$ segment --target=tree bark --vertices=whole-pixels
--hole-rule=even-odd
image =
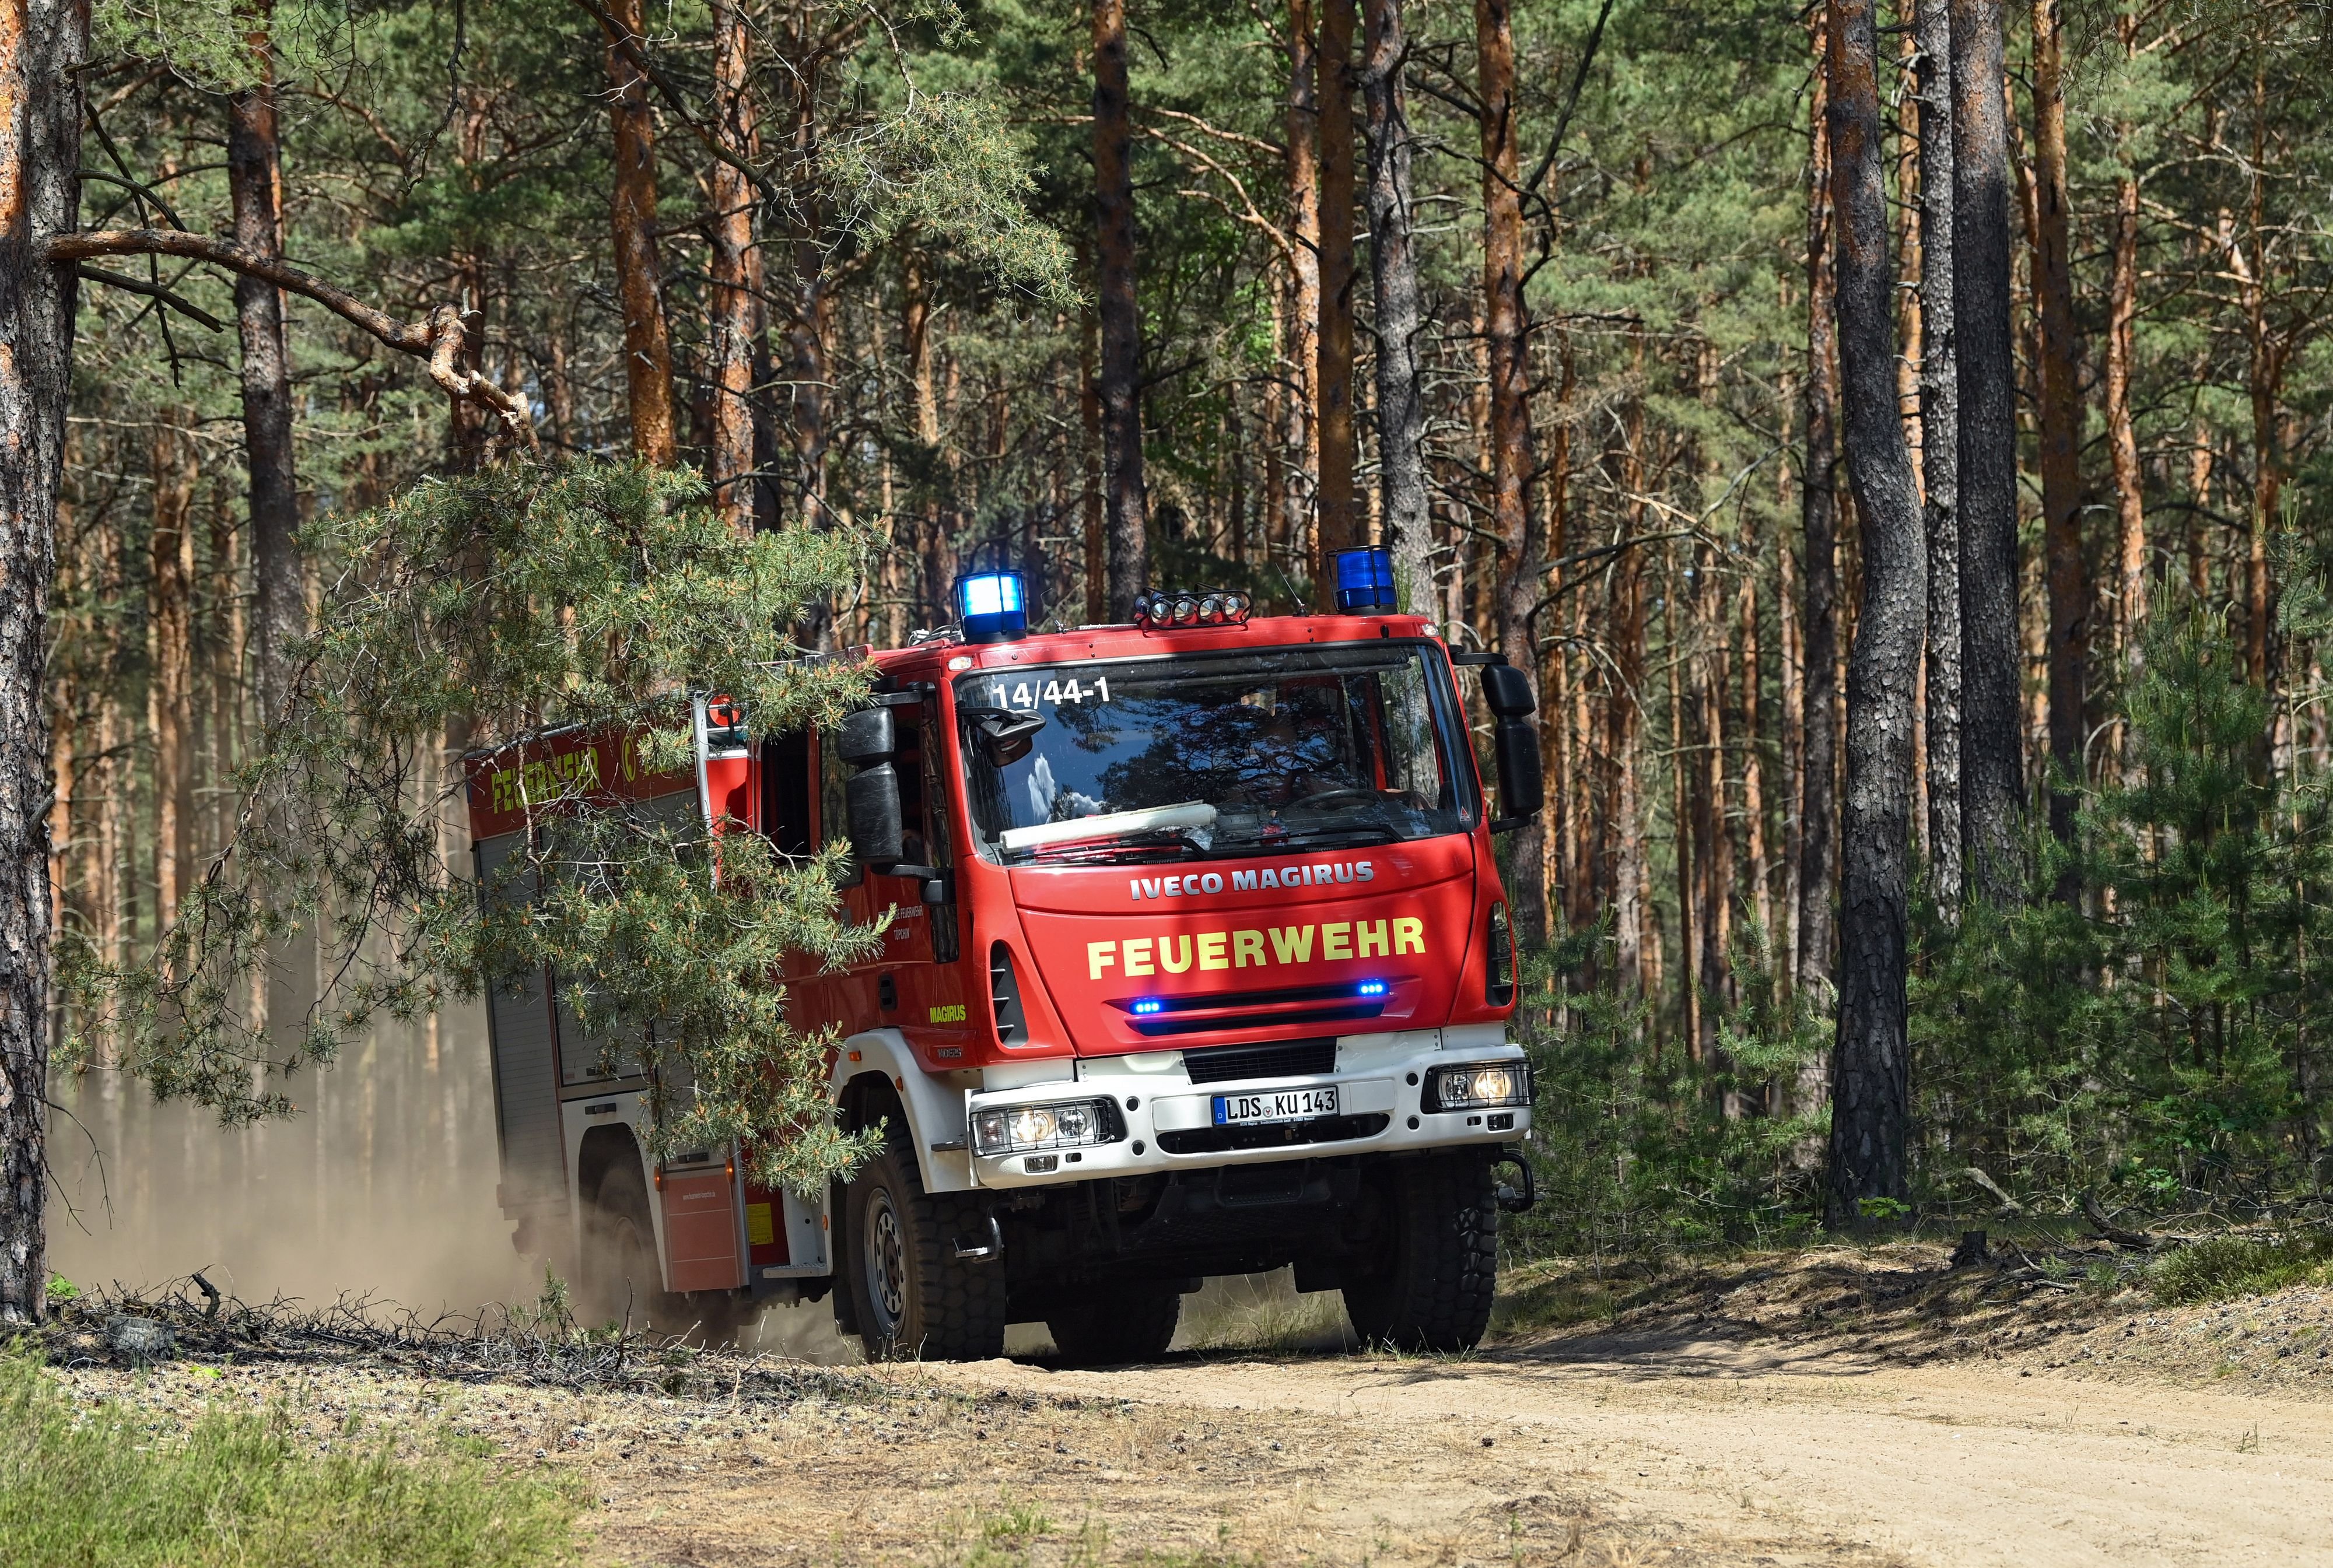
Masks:
[[[1963,632],[1962,808],[1970,883],[1976,893],[1997,904],[2014,901],[2021,889],[2017,828],[2023,798],[2023,748],[2020,703],[2014,365],[2011,311],[2010,199],[2002,24],[1998,0],[1950,0],[1954,155],[1954,364],[1958,384],[1961,617]]]
[[[1381,496],[1386,539],[1393,550],[1403,608],[1432,617],[1433,540],[1423,447],[1424,397],[1419,350],[1423,327],[1416,244],[1410,217],[1412,140],[1401,91],[1401,72],[1408,50],[1403,26],[1403,0],[1366,0],[1366,53],[1362,78],[1368,151],[1368,205],[1376,312],[1376,358]]]
[[[2050,622],[2049,661],[2050,742],[2054,767],[2072,787],[2083,782],[2090,593],[2083,550],[2080,446],[2083,407],[2078,374],[2081,349],[2074,317],[2063,73],[2061,0],[2034,0],[2031,7],[2036,167],[2033,280],[2038,309],[2040,392],[2038,425]],[[2077,797],[2069,787],[2050,793],[2050,827],[2062,839],[2071,837]]]
[[[1834,714],[1837,692],[1836,427],[1834,422],[1834,340],[1830,145],[1826,128],[1829,87],[1829,72],[1817,72],[1812,110],[1814,129],[1808,227],[1809,354],[1803,400],[1806,442],[1801,498],[1803,676],[1800,685],[1802,765],[1800,770],[1800,861],[1796,971],[1800,990],[1818,994],[1833,975],[1833,894],[1837,868],[1835,830],[1838,814]],[[1816,47],[1825,48],[1826,12],[1816,12]]]
[[[2117,181],[2104,396],[2105,414],[2117,496],[2118,606],[2117,636],[2127,688],[2143,669],[2144,651],[2141,636],[2147,614],[2146,538],[2143,505],[2143,483],[2132,400],[2137,293],[2137,250],[2140,188],[2135,167],[2126,165]],[[2135,47],[2136,18],[2126,14],[2120,24],[2127,54]],[[2127,145],[2136,129],[2127,122],[2118,127],[2118,139]]]
[[[2254,464],[2254,479],[2245,557],[2246,665],[2250,684],[2264,689],[2271,685],[2272,592],[2268,543],[2278,520],[2283,478],[2277,418],[2285,352],[2267,320],[2268,237],[2265,221],[2267,107],[2264,72],[2256,67],[2252,92],[2252,120],[2245,243],[2232,249],[2248,347],[2247,379]]]
[[[619,299],[622,312],[628,400],[635,451],[653,466],[670,466],[677,460],[673,413],[671,358],[655,232],[658,212],[653,120],[648,80],[630,52],[642,44],[641,0],[608,0],[606,62],[613,144],[612,236]]]
[[[754,385],[756,353],[763,333],[763,263],[754,234],[756,192],[743,170],[726,160],[715,159],[708,178],[712,205],[710,272],[712,283],[706,359],[712,406],[707,467],[715,503],[737,532],[749,534],[755,528],[756,499]],[[743,0],[713,0],[711,16],[714,36],[714,112],[715,133],[734,153],[750,161],[759,155],[756,110],[748,88],[750,37]]]
[[[153,837],[158,934],[175,922],[190,861],[188,837],[192,826],[192,588],[194,553],[190,522],[196,462],[187,433],[176,422],[189,411],[164,409],[155,429],[150,448],[152,498],[149,545],[148,720],[152,741]]]
[[[1353,407],[1354,295],[1357,278],[1353,232],[1356,188],[1353,87],[1354,0],[1323,0],[1319,58],[1320,225],[1320,324],[1317,345],[1319,518],[1313,567],[1316,605],[1324,611],[1335,610],[1335,555],[1367,540],[1355,482],[1356,432]]]
[[[1291,247],[1287,325],[1290,388],[1286,407],[1285,447],[1291,463],[1282,495],[1283,523],[1289,552],[1309,563],[1314,555],[1316,481],[1320,468],[1320,431],[1317,419],[1318,347],[1320,301],[1318,35],[1312,0],[1290,0],[1288,44],[1289,84],[1283,124]]]
[[[261,277],[241,272],[235,281],[254,583],[254,664],[262,722],[272,722],[282,713],[290,645],[306,631],[306,602],[296,536],[299,523],[288,352],[282,290]],[[283,251],[279,129],[270,32],[273,6],[271,0],[252,11],[247,43],[257,82],[228,99],[227,160],[235,244],[259,255],[280,256]]]
[[[1095,81],[1093,106],[1100,360],[1098,387],[1102,414],[1106,515],[1109,546],[1109,615],[1116,620],[1131,619],[1134,602],[1147,585],[1147,515],[1139,397],[1139,323],[1137,307],[1125,0],[1093,0],[1092,29]]]
[[[1958,383],[1954,361],[1953,100],[1949,0],[1918,0],[1917,14],[1923,346],[1920,367],[1921,451],[1927,570],[1927,640],[1925,696],[1931,890],[1937,907],[1947,923],[1956,923],[1963,888],[1962,805],[1962,636],[1959,576]]]
[[[1828,120],[1834,208],[1839,219],[1837,299],[1848,468],[1861,528],[1863,592],[1848,677],[1848,764],[1839,1023],[1832,1073],[1833,1104],[1826,1208],[1833,1226],[1856,1219],[1862,1200],[1908,1196],[1909,1074],[1906,989],[1914,711],[1925,622],[1924,537],[1919,497],[1896,396],[1896,346],[1872,0],[1829,0]]]
[[[1497,645],[1510,664],[1522,671],[1537,696],[1539,664],[1532,625],[1543,569],[1538,521],[1526,495],[1533,462],[1529,397],[1528,324],[1523,296],[1523,244],[1521,208],[1518,115],[1511,0],[1475,0],[1482,129],[1485,323],[1488,359],[1491,488],[1490,524],[1498,547]],[[1512,834],[1512,884],[1508,889],[1518,940],[1537,942],[1546,932],[1543,885],[1544,829],[1536,818]]]
[[[0,976],[0,1324],[35,1324],[45,1308],[45,1104],[50,1024],[49,733],[44,655],[73,345],[74,271],[43,264],[42,241],[74,227],[82,107],[79,72],[87,55],[87,8],[76,0],[0,0],[0,949],[8,958]]]

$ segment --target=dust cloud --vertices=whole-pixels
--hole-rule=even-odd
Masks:
[[[387,1023],[346,1047],[335,1066],[298,1074],[288,1089],[300,1112],[288,1120],[230,1131],[200,1109],[180,1103],[157,1105],[143,1086],[116,1071],[92,1070],[53,1084],[50,1268],[78,1284],[151,1286],[200,1269],[219,1288],[250,1302],[282,1295],[326,1303],[345,1293],[369,1295],[428,1314],[535,1297],[542,1281],[514,1251],[495,1200],[498,1159],[483,1010],[473,1006],[408,1025]]]

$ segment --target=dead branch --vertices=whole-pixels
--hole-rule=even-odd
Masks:
[[[475,402],[494,411],[531,451],[539,446],[526,405],[482,374],[462,369],[459,359],[466,339],[459,310],[441,304],[423,322],[406,321],[387,314],[351,294],[281,260],[209,236],[182,231],[136,229],[79,232],[52,236],[42,246],[42,259],[52,264],[77,263],[99,256],[168,254],[207,263],[260,279],[316,301],[392,349],[424,359],[432,378],[452,397]]]
[[[2120,1245],[2138,1249],[2152,1249],[2157,1243],[2155,1237],[2117,1227],[2109,1219],[2094,1193],[2085,1192],[2080,1200],[2081,1209],[2098,1236]]]
[[[188,317],[213,332],[224,330],[224,323],[206,311],[187,301],[166,286],[103,269],[82,265],[75,267],[76,275],[84,281],[149,298]]]

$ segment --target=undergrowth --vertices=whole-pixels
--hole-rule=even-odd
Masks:
[[[491,1568],[576,1561],[578,1498],[541,1480],[499,1474],[486,1462],[449,1451],[418,1461],[398,1460],[382,1448],[312,1454],[294,1438],[287,1414],[207,1413],[182,1433],[157,1432],[120,1402],[79,1408],[28,1348],[0,1350],[0,1563],[97,1568],[220,1568],[295,1563],[306,1568]]]
[[[2262,1294],[2300,1284],[2333,1285],[2333,1231],[2311,1230],[2258,1237],[2231,1234],[2205,1238],[2163,1257],[2152,1268],[2151,1288],[2158,1300],[2168,1305],[2182,1305]]]

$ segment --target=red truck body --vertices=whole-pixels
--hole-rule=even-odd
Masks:
[[[471,759],[468,794],[481,869],[489,872],[530,829],[529,803],[574,787],[759,834],[794,856],[849,836],[855,789],[895,790],[905,839],[840,894],[855,923],[896,913],[878,955],[840,971],[789,961],[789,1012],[800,1027],[840,1028],[830,1087],[846,1123],[890,1128],[891,1157],[872,1175],[808,1200],[742,1183],[734,1150],[689,1151],[651,1168],[643,1161],[646,1079],[596,1077],[552,974],[498,987],[490,1003],[505,1208],[523,1248],[591,1276],[620,1267],[636,1298],[824,1296],[875,1351],[993,1354],[1006,1321],[1048,1321],[1067,1352],[1150,1351],[1176,1296],[1206,1276],[1296,1265],[1300,1288],[1338,1287],[1392,1338],[1448,1339],[1387,1309],[1388,1271],[1460,1266],[1408,1259],[1421,1182],[1492,1226],[1490,1169],[1529,1131],[1528,1073],[1504,1027],[1514,1005],[1491,818],[1465,723],[1458,666],[1422,619],[1364,613],[1186,626],[1110,626],[974,643],[946,636],[872,655],[888,747],[872,765],[835,734],[758,735],[700,703],[696,774],[647,772],[626,738],[577,732]],[[939,1229],[935,1262],[916,1262],[918,1229]],[[969,1329],[932,1303],[973,1298]]]

